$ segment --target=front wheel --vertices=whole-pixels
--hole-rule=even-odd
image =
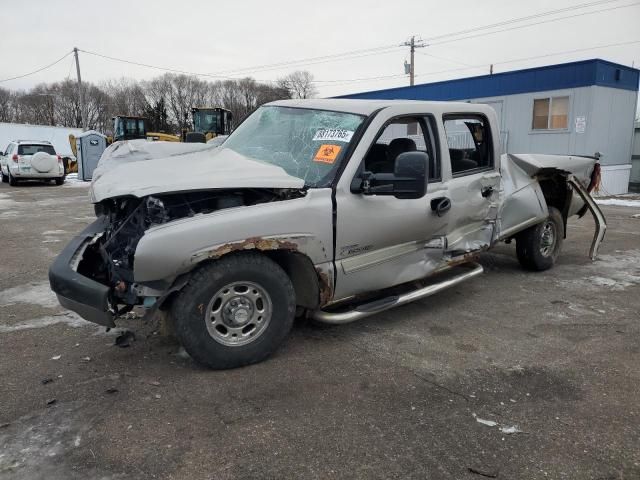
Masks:
[[[560,252],[564,235],[564,224],[562,215],[555,207],[549,207],[549,215],[545,221],[539,224],[533,226],[525,230],[516,236],[516,253],[521,266],[529,270],[540,271],[550,269],[554,264]]]
[[[0,176],[3,183],[7,183],[8,181],[8,175],[5,175],[1,167],[0,168]]]
[[[275,351],[284,340],[292,327],[296,305],[294,289],[288,276],[280,266],[260,253],[246,253],[229,256],[203,266],[197,270],[172,304],[171,309],[176,335],[188,353],[198,362],[210,368],[219,369],[233,368],[262,361]]]

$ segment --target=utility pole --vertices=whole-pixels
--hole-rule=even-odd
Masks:
[[[77,74],[78,92],[78,96],[80,115],[80,127],[85,128],[84,121],[85,121],[84,114],[84,97],[82,89],[82,85],[80,69],[78,53],[77,47],[74,47],[74,51],[76,66]]]
[[[414,58],[415,48],[423,48],[427,46],[422,40],[415,41],[415,36],[412,36],[410,40],[403,43],[402,46],[410,46],[410,61],[409,68],[410,82],[410,86],[414,86],[415,67],[415,63]]]

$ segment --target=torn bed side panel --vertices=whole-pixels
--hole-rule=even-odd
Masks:
[[[588,185],[591,178],[591,174],[596,162],[594,158],[578,156],[560,155],[532,154],[507,154],[502,156],[503,166],[505,161],[513,164],[520,168],[529,178],[534,178],[545,170],[553,169],[573,174],[584,185]]]
[[[501,191],[502,202],[497,221],[497,231],[496,240],[505,240],[516,233],[544,220],[548,215],[547,205],[540,185],[536,179],[531,177],[520,165],[514,162],[512,156],[507,154],[501,157],[501,172],[502,176]]]
[[[517,155],[508,154],[501,157],[503,205],[498,220],[499,230],[497,241],[506,239],[546,218],[548,211],[547,205],[555,206],[562,211],[566,225],[566,219],[576,214],[582,217],[588,208],[591,212],[597,225],[589,254],[592,259],[596,258],[598,249],[606,230],[606,222],[604,216],[591,196],[589,192],[598,183],[599,167],[595,158],[554,155],[537,155],[533,154]],[[562,201],[557,197],[562,194]]]

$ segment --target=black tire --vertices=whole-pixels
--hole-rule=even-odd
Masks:
[[[55,184],[59,186],[63,185],[64,181],[65,181],[65,177],[64,176],[62,177],[55,178]]]
[[[1,167],[0,170],[0,175],[3,183],[8,183],[8,176],[3,173]]]
[[[262,361],[274,352],[285,339],[293,324],[296,308],[295,293],[290,279],[281,267],[267,257],[258,253],[232,254],[213,263],[206,264],[195,271],[188,282],[171,305],[170,314],[173,320],[176,335],[187,352],[199,363],[209,368],[218,369],[234,368]],[[253,340],[241,334],[242,340],[250,343],[238,345],[224,345],[219,328],[224,332],[229,325],[224,318],[214,327],[211,319],[214,311],[218,311],[222,318],[235,297],[230,297],[218,304],[216,300],[231,288],[244,282],[255,285],[261,293],[265,294],[271,312],[265,326],[255,327],[258,332]]]
[[[18,180],[14,178],[11,174],[9,168],[8,171],[8,182],[10,186],[17,186],[18,182]]]
[[[562,215],[555,207],[549,207],[549,216],[545,221],[529,228],[525,230],[516,236],[516,251],[518,259],[522,267],[529,270],[538,271],[543,271],[552,268],[560,252],[564,236],[564,224]]]

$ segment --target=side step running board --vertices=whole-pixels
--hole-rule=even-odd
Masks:
[[[483,267],[476,263],[468,263],[459,266],[471,269],[454,277],[416,290],[399,295],[395,295],[360,305],[349,311],[333,313],[319,310],[313,313],[313,318],[317,321],[329,324],[343,324],[352,322],[380,312],[424,298],[456,285],[479,275],[483,272]]]

